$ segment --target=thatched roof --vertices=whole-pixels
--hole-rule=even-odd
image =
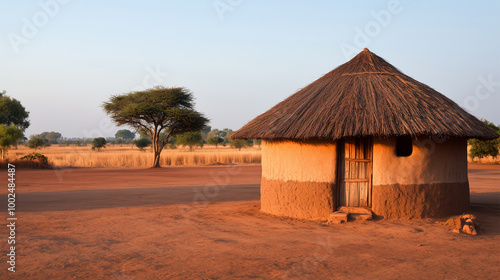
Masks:
[[[337,139],[356,136],[429,135],[438,135],[469,138],[492,139],[500,136],[475,117],[468,113],[451,100],[428,86],[419,82],[404,74],[383,59],[366,49],[365,49],[350,61],[338,67],[252,120],[232,135],[232,139],[295,139],[299,140],[314,139]]]

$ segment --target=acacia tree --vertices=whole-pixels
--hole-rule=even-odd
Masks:
[[[208,119],[201,113],[194,110],[194,99],[192,93],[183,87],[167,88],[159,86],[142,91],[132,92],[125,94],[112,96],[109,101],[104,103],[103,107],[105,111],[113,120],[118,125],[129,125],[137,130],[143,132],[152,139],[154,155],[154,160],[153,167],[160,167],[160,156],[163,149],[171,137],[182,133],[201,130],[208,122]],[[165,136],[160,140],[160,136],[163,132]]]

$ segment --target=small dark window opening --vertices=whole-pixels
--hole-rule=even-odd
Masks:
[[[397,136],[396,149],[396,155],[399,157],[406,157],[411,155],[413,150],[412,145],[412,138],[409,136],[399,136],[398,138]]]

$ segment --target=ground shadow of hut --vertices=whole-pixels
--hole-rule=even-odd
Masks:
[[[439,217],[461,213],[469,209],[469,189],[467,171],[467,138],[493,139],[499,137],[495,132],[442,94],[404,74],[383,59],[366,49],[348,62],[338,67],[254,119],[233,134],[232,139],[262,139],[261,210],[265,212],[280,216],[308,219],[326,219],[341,206],[369,208],[378,216],[393,219]]]

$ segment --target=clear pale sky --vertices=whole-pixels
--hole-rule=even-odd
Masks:
[[[182,86],[191,90],[196,98],[196,108],[210,118],[212,127],[237,129],[285,98],[351,58],[365,47],[382,57],[408,75],[432,87],[450,98],[477,117],[500,123],[500,1],[264,1],[260,0],[146,1],[39,0],[35,1],[0,1],[0,90],[21,101],[30,113],[31,126],[26,131],[27,136],[45,131],[59,131],[65,137],[82,137],[113,136],[117,130],[100,107],[110,96],[160,84],[168,87]]]

